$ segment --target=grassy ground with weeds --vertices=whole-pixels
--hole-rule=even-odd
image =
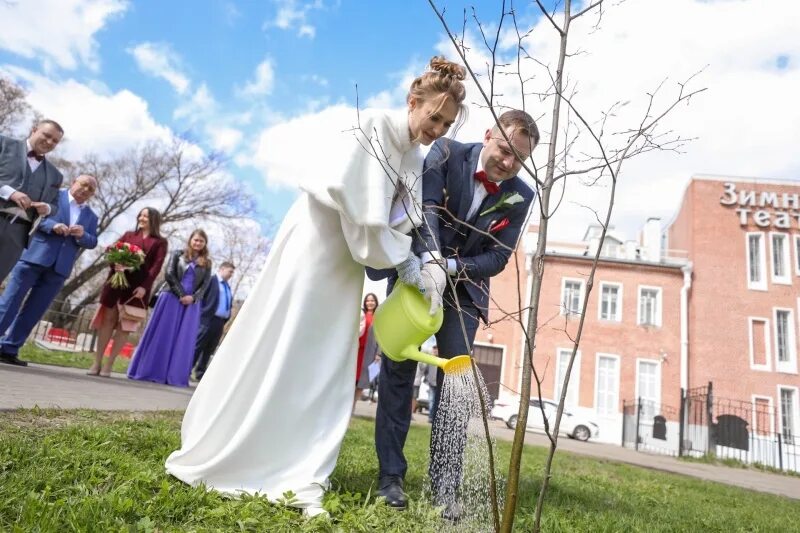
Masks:
[[[406,446],[410,466],[406,485],[413,502],[406,512],[396,512],[373,498],[377,466],[373,442],[373,421],[353,419],[325,503],[332,519],[305,520],[296,510],[254,496],[235,500],[187,486],[165,474],[163,461],[179,444],[180,413],[114,413],[90,411],[20,410],[0,413],[0,531],[29,532],[189,531],[328,532],[442,532],[448,529],[422,495],[430,431],[425,427],[412,427]],[[795,531],[800,521],[800,502],[675,475],[562,453],[557,456],[543,520],[544,532],[762,532]],[[532,530],[534,502],[546,450],[527,446],[524,457],[523,488],[515,531]],[[504,442],[498,443],[500,464],[506,464],[510,446]]]
[[[21,349],[19,355],[21,359],[34,363],[70,367],[89,369],[94,360],[94,353],[86,352],[70,352],[49,350],[39,347],[32,343],[26,343]],[[131,360],[120,356],[116,358],[113,367],[113,372],[126,373]]]

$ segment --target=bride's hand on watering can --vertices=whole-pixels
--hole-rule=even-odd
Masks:
[[[420,274],[421,262],[419,258],[412,253],[408,258],[396,267],[399,279],[407,285],[417,287],[422,292],[423,288],[422,279]]]
[[[421,275],[425,296],[431,301],[431,306],[429,311],[430,315],[434,315],[441,306],[442,308],[443,296],[447,281],[447,274],[443,265],[440,263],[433,261],[422,266]]]

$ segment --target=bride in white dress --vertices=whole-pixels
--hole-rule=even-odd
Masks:
[[[408,109],[401,112],[366,110],[358,116],[358,129],[344,131],[357,117],[326,138],[327,172],[320,185],[308,186],[290,209],[277,234],[261,274],[191,400],[181,426],[182,447],[167,458],[166,471],[183,481],[228,494],[259,493],[274,501],[293,493],[292,505],[312,516],[323,512],[322,497],[335,464],[351,413],[359,324],[359,304],[363,286],[364,265],[376,268],[396,267],[405,281],[419,284],[419,263],[410,250],[410,233],[420,222],[422,157],[420,144],[428,145],[447,132],[462,111],[464,68],[435,56],[424,74],[414,80],[408,94]],[[314,144],[309,144],[309,157],[315,157]]]

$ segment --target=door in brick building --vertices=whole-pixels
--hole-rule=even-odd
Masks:
[[[497,400],[499,393],[502,361],[503,349],[497,346],[474,344],[473,355],[478,366],[483,376],[491,400]]]

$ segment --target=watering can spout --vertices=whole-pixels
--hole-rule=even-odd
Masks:
[[[391,293],[383,303],[376,309],[372,326],[375,337],[384,354],[391,359],[398,362],[409,359],[441,367],[446,374],[466,373],[470,368],[470,357],[466,355],[445,359],[419,351],[418,347],[440,329],[443,319],[443,312],[440,308],[433,316],[429,312],[430,305],[417,288],[397,282]]]
[[[471,359],[469,355],[462,355],[456,356],[450,359],[443,358],[417,350],[415,347],[407,347],[402,353],[403,359],[409,359],[430,365],[436,366],[442,369],[445,374],[460,374],[468,372],[471,367],[470,363]]]

